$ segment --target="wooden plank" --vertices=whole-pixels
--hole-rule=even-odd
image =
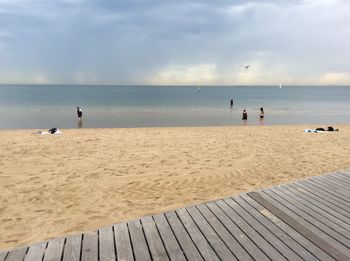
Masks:
[[[331,260],[335,260],[329,255],[324,251],[318,247],[283,221],[250,197],[246,194],[241,194],[241,197],[249,204],[267,219],[276,226],[280,229],[289,237],[293,238],[297,244],[301,246],[302,249],[286,239],[285,242],[289,245],[302,256],[306,260],[313,260],[313,258],[309,258],[309,253],[320,260],[326,261]],[[306,252],[302,250],[306,248]]]
[[[350,213],[349,212],[342,210],[344,209],[339,208],[335,205],[328,202],[319,197],[315,197],[310,193],[308,193],[304,190],[302,190],[298,189],[297,185],[293,184],[287,184],[289,185],[284,185],[283,187],[288,189],[294,195],[295,199],[304,204],[315,206],[345,223],[348,228],[350,228],[350,218],[346,216]]]
[[[81,254],[82,236],[84,235],[80,234],[78,235],[68,236],[66,239],[66,240],[63,257],[63,261],[79,261],[80,259]]]
[[[346,170],[343,170],[335,172],[334,174],[342,177],[350,181],[350,169]]]
[[[340,188],[346,191],[348,190],[348,188],[347,184],[344,184],[342,183],[338,180],[332,177],[328,176],[322,176],[318,178],[324,182],[327,182],[329,184],[333,184],[331,185],[338,187],[336,188]]]
[[[35,261],[42,260],[47,244],[47,242],[42,242],[44,243],[35,244],[29,247],[28,251],[25,257],[24,261]]]
[[[139,220],[136,220],[128,222],[129,232],[130,230],[130,236],[133,248],[135,258],[137,261],[141,260],[142,261],[151,260],[151,258],[147,244],[145,239],[143,230],[142,225]]]
[[[311,180],[306,180],[302,182],[312,186],[317,189],[328,194],[332,195],[333,198],[342,202],[345,202],[345,204],[350,204],[350,200],[347,198],[349,197],[338,193],[334,187],[330,187],[324,183],[321,182],[316,180],[316,179],[313,180],[309,179]]]
[[[315,183],[316,183],[328,190],[332,190],[332,194],[333,193],[338,196],[341,197],[349,198],[349,191],[343,189],[334,184],[330,183],[332,182],[328,182],[325,180],[320,179],[316,177],[313,179],[309,181]]]
[[[332,245],[336,248],[340,249],[343,253],[350,256],[349,240],[343,236],[327,226],[315,218],[307,214],[293,205],[287,201],[280,195],[273,192],[273,189],[269,189],[267,190],[263,190],[264,193],[272,198],[281,204],[285,206],[291,211],[289,215],[297,215],[296,219],[300,221],[300,222],[304,222],[309,229],[314,229],[314,233],[316,234],[325,241]]]
[[[350,168],[346,169],[343,169],[336,172],[338,172],[342,174],[347,175],[349,176],[349,180],[350,178]]]
[[[121,223],[114,226],[115,235],[115,239],[117,252],[117,256],[118,260],[132,261],[134,260],[132,248],[128,229],[127,224],[128,223]]]
[[[333,174],[341,175],[342,176],[350,180],[350,168],[346,169],[348,170],[339,170],[332,173]]]
[[[113,227],[105,227],[100,229],[99,230],[99,261],[107,261],[116,260],[116,252],[114,238],[114,234]]]
[[[7,256],[5,260],[6,261],[16,261],[23,260],[25,256],[28,249],[28,247],[24,247],[22,248],[16,249],[8,252]]]
[[[261,235],[262,235],[263,239],[270,243],[278,252],[286,258],[290,260],[301,260],[300,256],[296,255],[296,253],[289,248],[277,237],[267,229],[263,226],[244,209],[241,205],[236,202],[240,200],[238,196],[237,197],[233,197],[225,200],[226,203],[246,222],[257,232]]]
[[[186,229],[192,240],[201,254],[204,259],[207,260],[219,260],[218,256],[217,256],[208,242],[198,228],[185,209],[181,208],[183,209],[177,209],[176,212],[183,225]]]
[[[61,258],[63,254],[63,251],[65,239],[63,238],[59,238],[49,241],[48,243],[44,258],[44,261],[61,261]]]
[[[349,197],[345,194],[347,193],[343,193],[342,190],[336,188],[331,186],[329,186],[325,183],[322,183],[322,182],[315,179],[313,180],[307,180],[308,183],[313,184],[313,185],[318,187],[318,188],[323,190],[337,197],[337,198],[341,198],[348,203],[350,203],[350,201],[346,199]]]
[[[309,198],[303,198],[301,193],[299,193],[289,186],[285,185],[276,187],[271,190],[279,194],[286,200],[291,203],[299,209],[322,222],[345,237],[349,239],[348,235],[350,232],[350,225],[340,219],[348,220],[344,216],[340,215],[333,210],[328,208],[316,201]]]
[[[306,180],[310,180],[314,181],[315,180],[326,186],[331,185],[335,185],[331,183],[324,179],[325,176],[326,178],[326,175],[321,175],[319,176],[310,177]]]
[[[208,208],[205,204],[201,204],[196,206],[196,207],[205,218],[209,224],[212,228],[222,240],[225,244],[237,258],[239,260],[248,260],[246,261],[253,260],[253,259],[248,253],[239,243],[230,233]]]
[[[253,242],[251,238],[246,235],[236,224],[236,223],[232,221],[226,213],[220,208],[218,206],[215,202],[208,202],[210,203],[206,203],[206,205],[211,211],[220,221],[231,234],[231,235],[235,237],[236,239],[242,246],[250,255],[253,259],[258,260],[270,260],[270,258],[266,256],[264,252],[262,252],[258,246]]]
[[[155,224],[156,224],[157,228],[162,239],[162,241],[166,249],[169,256],[170,260],[174,260],[185,261],[186,259],[183,252],[181,248],[176,240],[175,236],[171,230],[171,229],[164,215],[165,214],[159,214],[154,216],[153,216]]]
[[[349,184],[348,180],[344,180],[340,177],[336,176],[332,176],[332,179],[337,181],[340,182],[342,182],[340,183],[346,187],[349,187],[350,186],[350,182]],[[343,187],[345,190],[347,189]]]
[[[317,199],[321,202],[322,202],[328,206],[329,204],[333,208],[338,212],[339,212],[350,219],[350,214],[348,210],[350,206],[350,204],[347,206],[343,204],[332,195],[318,189],[307,183],[306,183],[297,182],[292,184],[292,187],[310,197]]]
[[[171,228],[177,239],[177,241],[180,245],[185,255],[188,260],[204,260],[190,237],[180,221],[175,212],[169,212],[164,214]]]
[[[152,217],[148,216],[141,219],[141,222],[145,235],[152,258],[152,260],[169,260],[169,258],[165,249],[162,241]]]
[[[347,185],[350,184],[350,180],[348,175],[345,175],[345,176],[337,172],[333,172],[335,173],[331,173],[327,175],[323,175],[323,176],[333,180],[338,183],[341,184]]]
[[[326,204],[330,205],[345,216],[349,218],[350,218],[350,213],[348,210],[350,207],[350,203],[349,203],[345,201],[341,198],[335,196],[308,183],[301,183],[299,182],[295,184],[292,184],[294,188],[320,201],[325,203]]]
[[[250,205],[240,196],[233,197],[233,199],[237,205],[233,205],[238,214],[243,215],[245,220],[256,229],[259,233],[261,235],[272,244],[275,248],[279,250],[283,256],[290,260],[318,260],[309,253],[309,252],[271,222],[263,215],[257,211]]]
[[[335,179],[344,184],[350,185],[350,180],[349,175],[347,175],[345,176],[338,172],[334,173],[333,173],[329,175],[331,177]]]
[[[81,257],[81,261],[94,261],[98,260],[98,233],[97,231],[93,231],[91,232],[87,232],[83,234],[82,249]]]
[[[343,197],[339,197],[339,195],[337,195],[331,190],[326,189],[316,183],[315,183],[308,181],[304,180],[306,181],[300,182],[301,183],[314,191],[321,193],[331,199],[338,202],[345,207],[350,207],[350,202],[346,201]],[[299,185],[299,182],[298,183]]]
[[[319,228],[314,226],[315,224],[310,223],[301,218],[276,200],[268,194],[268,190],[264,191],[247,193],[247,194],[259,203],[290,226],[327,253],[337,260],[348,260],[350,255],[349,249],[345,247],[331,237],[324,233]]]
[[[191,206],[193,207],[188,207],[187,210],[195,224],[197,225],[203,235],[215,252],[218,257],[222,260],[237,260],[236,258],[225,244],[221,239],[216,233],[207,221],[198,210],[195,206]]]
[[[299,199],[299,201],[296,198],[290,191],[281,186],[278,186],[269,190],[279,195],[280,198],[282,198],[290,204],[295,212],[302,217],[306,219],[312,220],[313,223],[315,220],[320,223],[324,226],[327,226],[327,231],[332,231],[330,235],[334,236],[334,238],[338,240],[350,248],[350,241],[347,235],[350,235],[350,231],[346,229],[350,226],[340,220],[338,220],[333,216],[327,213],[323,212],[315,206],[311,204],[307,204],[303,201]],[[318,212],[322,212],[322,216],[320,213]],[[303,203],[298,202],[300,201]]]
[[[4,261],[8,253],[7,251],[3,251],[5,252],[0,252],[0,261]]]
[[[329,180],[322,178],[324,177],[318,176],[320,177],[314,177],[311,179],[310,180],[324,186],[324,187],[331,188],[335,189],[338,188],[337,184],[333,184],[335,183],[329,181]]]
[[[245,234],[247,234],[256,245],[272,260],[286,260],[286,258],[279,253],[275,248],[260,235],[243,219],[228,205],[228,201],[229,202],[233,200],[229,198],[222,200],[216,201],[217,204],[227,215],[233,221],[243,230]]]
[[[330,175],[330,179],[331,178],[346,187],[345,189],[349,187],[350,185],[350,179],[344,176],[339,174],[340,173],[335,173],[332,175]]]
[[[231,234],[220,221],[209,209],[205,204],[201,204],[196,206],[196,207],[199,211],[205,218],[211,227],[215,232],[221,239],[227,247],[235,256],[238,260],[253,260],[253,259],[248,253]]]

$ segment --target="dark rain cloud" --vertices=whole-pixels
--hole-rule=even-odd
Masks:
[[[246,63],[252,63],[259,73],[278,78],[288,77],[290,82],[298,82],[297,76],[302,79],[314,75],[321,76],[328,73],[348,73],[350,55],[348,50],[350,21],[350,3],[344,0],[320,1],[305,0],[275,1],[269,0],[243,1],[207,0],[201,1],[135,0],[127,1],[105,0],[71,0],[51,1],[29,0],[0,0],[0,81],[26,82],[37,81],[76,83],[84,82],[99,83],[149,83],[152,76],[171,69],[207,65],[214,65],[220,83],[239,83],[240,67]]]

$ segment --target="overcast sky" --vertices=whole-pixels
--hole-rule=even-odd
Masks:
[[[279,84],[350,84],[350,0],[257,0],[253,1],[233,0],[51,0],[0,0],[0,83],[62,83],[85,84],[161,84],[171,85],[182,84],[200,85]],[[244,70],[245,64],[250,64],[249,70]]]

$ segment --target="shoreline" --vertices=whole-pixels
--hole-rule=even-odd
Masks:
[[[350,133],[350,125],[344,124],[334,125],[340,132],[328,133],[304,133],[304,129],[325,126],[301,124],[296,125],[177,127],[119,128],[61,129],[63,135],[45,135],[33,134],[39,129],[0,130],[0,144],[3,149],[0,153],[0,188],[3,192],[0,196],[0,250],[42,241],[49,238],[86,231],[132,219],[257,189],[285,183],[350,167],[350,142],[348,138]]]
[[[317,124],[314,123],[310,124],[301,123],[297,124],[292,123],[290,124],[265,124],[261,126],[258,123],[258,117],[254,124],[249,124],[244,126],[243,123],[239,124],[215,125],[181,126],[143,126],[137,127],[139,126],[131,127],[86,127],[78,128],[76,127],[60,128],[57,129],[64,130],[70,130],[68,131],[75,130],[79,131],[90,130],[107,130],[132,129],[130,130],[137,129],[175,129],[190,128],[188,129],[195,128],[224,128],[233,127],[231,128],[239,127],[264,127],[262,128],[271,127],[300,127],[306,129],[310,129],[318,127],[337,126],[350,126],[350,123],[344,122],[343,123]],[[45,131],[49,129],[41,128],[12,128],[8,129],[4,128],[0,128],[0,132],[19,131],[31,131],[35,134],[34,132],[45,130]]]

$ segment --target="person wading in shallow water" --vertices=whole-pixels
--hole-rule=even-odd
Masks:
[[[263,107],[260,108],[259,121],[259,125],[264,125],[264,111]]]
[[[77,107],[77,111],[78,121],[78,128],[82,128],[82,124],[83,124],[82,120],[82,116],[83,114],[81,109],[79,108],[81,107]]]
[[[77,114],[79,119],[81,120],[82,118],[82,114],[83,114],[81,109],[79,108],[81,107],[77,107]]]
[[[242,115],[243,125],[246,126],[247,124],[248,115],[246,110],[244,108]]]

